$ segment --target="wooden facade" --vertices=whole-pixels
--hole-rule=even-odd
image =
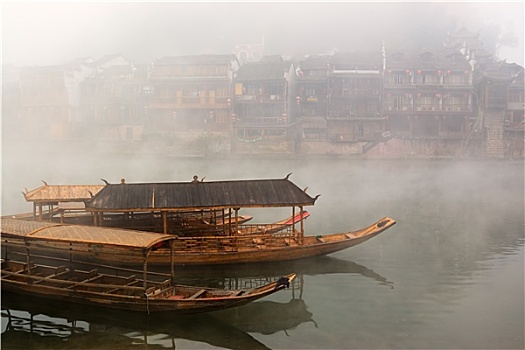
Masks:
[[[479,94],[480,75],[493,75],[494,70],[506,71],[505,93],[501,92],[500,105],[504,110],[505,131],[500,136],[508,157],[521,157],[519,142],[524,133],[523,119],[524,81],[518,74],[524,67],[497,61],[483,46],[477,35],[461,27],[457,32],[448,34],[444,46],[416,51],[384,47],[374,52],[339,52],[285,59],[280,56],[263,56],[256,62],[240,60],[233,54],[176,56],[160,58],[147,65],[135,66],[119,55],[97,61],[85,59],[62,66],[26,68],[20,72],[20,108],[9,107],[11,111],[20,111],[21,129],[22,137],[61,140],[129,141],[147,144],[151,141],[170,146],[180,139],[194,141],[192,147],[208,148],[208,144],[218,144],[221,151],[236,154],[296,154],[317,147],[330,149],[328,153],[351,149],[362,155],[379,142],[387,142],[389,138],[440,141],[481,149],[485,143],[483,114],[487,106],[479,103],[484,97]]]
[[[147,129],[149,133],[162,134],[173,132],[197,130],[202,131],[229,131],[231,123],[232,93],[231,87],[233,78],[239,67],[238,59],[233,55],[202,55],[167,57],[161,58],[154,61],[152,66],[150,80],[152,92],[148,109]]]

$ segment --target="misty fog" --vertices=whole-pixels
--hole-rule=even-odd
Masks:
[[[473,32],[479,32],[484,44],[503,59],[523,65],[523,2],[305,2],[105,2],[57,2],[49,3],[8,1],[2,3],[2,59],[4,64],[25,65],[46,65],[61,64],[79,57],[92,57],[96,59],[105,55],[119,53],[136,63],[145,63],[159,57],[192,54],[215,54],[230,53],[236,44],[264,43],[266,54],[294,55],[307,53],[312,54],[338,51],[357,51],[378,50],[383,42],[390,48],[415,48],[434,47],[441,44],[446,34],[464,26]],[[503,45],[498,51],[496,45]]]
[[[170,155],[118,154],[94,142],[80,151],[30,141],[10,144],[3,137],[0,214],[7,215],[32,212],[32,204],[25,201],[22,192],[40,187],[44,181],[51,185],[103,185],[103,179],[116,184],[124,177],[127,183],[191,181],[194,174],[208,181],[284,178],[290,172],[290,180],[312,196],[320,195],[314,207],[304,207],[312,214],[305,222],[305,233],[311,235],[350,231],[367,226],[384,216],[394,217],[398,224],[367,243],[333,255],[334,259],[357,264],[389,281],[389,287],[354,271],[306,276],[304,300],[315,322],[304,323],[274,334],[249,334],[269,348],[518,348],[523,347],[523,261],[525,193],[523,160],[367,160],[339,157],[297,158],[243,157],[213,158]],[[78,57],[98,57],[119,52],[135,63],[151,62],[158,57],[197,54],[231,53],[235,44],[264,43],[265,53],[287,55],[355,51],[379,50],[383,41],[388,48],[416,48],[440,46],[447,33],[464,26],[484,38],[484,43],[502,59],[523,65],[524,1],[504,2],[256,2],[25,2],[3,1],[2,6],[2,63],[22,66],[63,64]],[[274,222],[290,215],[290,208],[241,210],[240,214],[254,215],[253,222]],[[280,297],[287,302],[291,292]]]

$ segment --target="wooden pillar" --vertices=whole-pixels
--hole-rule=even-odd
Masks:
[[[292,232],[295,231],[295,206],[293,206],[292,209]]]
[[[33,220],[35,221],[37,220],[36,211],[37,206],[36,202],[33,202]]]
[[[143,284],[144,292],[146,292],[147,288],[147,259],[148,255],[147,251],[144,251],[143,271]]]
[[[235,234],[237,234],[239,230],[238,229],[239,222],[238,217],[238,213],[240,208],[236,208],[234,209],[235,211]]]
[[[43,212],[42,203],[37,204],[39,205],[39,214],[38,221],[42,221]]]
[[[172,284],[175,284],[175,277],[174,258],[174,239],[172,239],[169,241],[170,249],[170,257],[171,275],[171,280]]]
[[[26,266],[29,276],[31,273],[31,262],[30,253],[29,244],[30,243],[26,242],[26,253],[27,251],[26,258]],[[32,280],[28,279],[28,283],[30,283],[30,281]]]
[[[166,235],[168,231],[167,226],[167,215],[166,211],[162,211],[163,228],[164,235],[165,233]]]
[[[233,231],[232,230],[231,213],[232,208],[229,208],[228,211],[228,229],[229,235],[232,235]],[[224,218],[224,215],[223,216]]]
[[[304,238],[304,222],[303,215],[302,215],[304,207],[302,206],[300,206],[300,213],[301,215],[300,220],[300,224],[301,240],[301,244],[303,244]]]

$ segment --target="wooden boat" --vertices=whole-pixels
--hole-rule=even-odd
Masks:
[[[297,232],[277,234],[240,235],[230,237],[214,236],[192,237],[179,237],[155,233],[141,233],[158,236],[158,240],[155,244],[155,249],[149,252],[148,264],[153,265],[185,265],[211,265],[286,261],[329,254],[360,244],[378,235],[397,223],[392,218],[384,217],[368,227],[355,231],[325,235],[307,236],[302,236]],[[27,221],[14,219],[3,219],[1,223],[2,238],[13,238],[24,239],[25,237],[38,236],[44,237],[56,235],[55,231],[68,230],[78,230],[99,235],[111,237],[115,235],[132,236],[141,231],[125,230],[120,230],[109,228]],[[83,257],[91,261],[123,265],[140,265],[143,257],[120,252],[114,248],[103,250],[99,249],[92,254]],[[54,249],[56,253],[67,254],[69,249],[67,242],[52,242],[39,243]],[[172,240],[165,239],[166,235]]]
[[[305,235],[304,223],[309,214],[303,207],[314,205],[319,196],[312,197],[289,180],[289,174],[283,179],[218,181],[207,182],[133,183],[107,184],[92,197],[84,201],[86,211],[92,218],[92,226],[101,229],[111,229],[111,221],[118,219],[120,228],[125,221],[128,228],[140,229],[161,234],[172,234],[175,238],[171,245],[158,243],[150,255],[150,264],[167,265],[173,258],[176,265],[210,265],[285,261],[333,253],[363,243],[396,224],[394,219],[385,217],[362,229],[342,233]],[[272,224],[241,225],[240,208],[274,208],[291,207],[291,217]],[[228,224],[202,227],[178,223],[178,219],[194,212],[219,214],[223,219],[229,219]],[[56,195],[46,197],[33,189],[31,199],[34,205],[34,219],[44,221],[43,214],[36,215],[37,209],[41,214],[44,204],[52,207],[57,200]],[[131,265],[139,263],[134,257],[125,255],[120,256],[100,252],[90,258],[99,261]],[[24,235],[30,232],[21,232],[8,223],[2,226],[2,235]],[[150,220],[148,226],[135,226],[134,217],[140,217],[142,222]],[[74,193],[61,199],[79,198]],[[47,185],[42,188],[43,192],[50,190]],[[31,197],[26,194],[26,201]]]
[[[172,246],[173,236],[127,230],[123,232],[113,229],[104,229],[71,225],[59,225],[4,219],[1,224],[3,228],[6,221],[17,221],[15,227],[22,231],[29,226],[32,230],[25,235],[17,235],[2,236],[3,257],[1,264],[1,278],[3,291],[74,303],[118,309],[151,313],[166,312],[185,314],[214,311],[239,306],[267,296],[287,287],[296,274],[290,274],[275,281],[254,289],[227,290],[174,284],[173,252],[171,248],[171,275],[148,272],[148,257],[159,242]],[[77,260],[73,257],[100,254],[106,257],[113,255],[112,261],[119,261],[118,256],[134,257],[133,262],[137,263],[142,260],[142,278],[135,277],[140,271],[87,263],[84,259]],[[35,263],[35,259],[43,259],[47,262],[57,260],[52,254],[40,255],[46,252],[55,253],[67,248],[70,258],[66,264]],[[78,264],[97,267],[89,270],[80,269]]]
[[[311,214],[307,211],[303,211],[301,212],[279,221],[270,224],[256,225],[244,225],[240,227],[237,233],[241,235],[255,234],[259,234],[274,233],[282,231],[298,223],[302,220],[307,218]]]

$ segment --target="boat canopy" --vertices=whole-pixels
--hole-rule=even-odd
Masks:
[[[159,243],[174,239],[173,235],[164,234],[134,230],[114,229],[113,228],[60,224],[49,222],[41,222],[2,218],[1,223],[1,231],[3,235],[10,236],[15,236],[26,241],[52,241],[64,243],[97,245],[112,246],[133,249],[147,250]]]
[[[86,202],[86,210],[91,211],[100,211],[111,212],[120,211],[124,212],[149,211],[175,211],[213,209],[241,208],[310,206],[314,204],[318,196],[312,197],[289,180],[288,176],[283,179],[245,180],[231,181],[197,182],[151,183],[130,183],[108,184],[92,198]]]
[[[104,188],[104,185],[49,185],[44,182],[44,186],[42,186],[30,191],[26,190],[23,194],[27,202],[30,202],[48,204],[62,202],[83,202],[87,200]]]

